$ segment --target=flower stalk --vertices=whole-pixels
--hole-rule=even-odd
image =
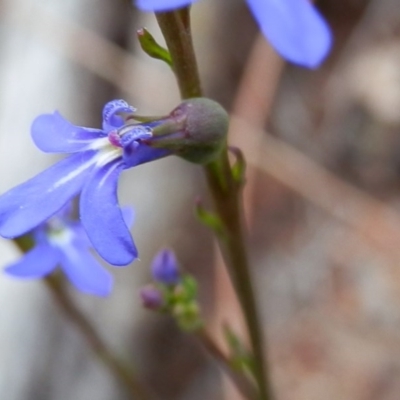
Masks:
[[[159,25],[162,32],[172,59],[172,67],[176,76],[182,99],[186,99],[194,97],[201,97],[202,93],[198,69],[192,42],[189,11],[186,8],[179,11],[156,13],[156,17]]]
[[[97,357],[108,369],[118,382],[120,382],[132,399],[145,400],[150,400],[154,397],[148,393],[148,389],[143,387],[141,383],[137,379],[134,372],[130,366],[119,358],[113,353],[102,339],[92,324],[87,318],[79,309],[66,291],[62,281],[56,274],[52,274],[43,279],[46,286],[61,309],[83,335],[91,349]],[[25,235],[14,240],[18,248],[24,253],[28,252],[34,244],[31,235]]]
[[[210,191],[214,200],[216,211],[223,225],[225,235],[219,240],[220,246],[244,314],[253,352],[255,367],[255,376],[258,386],[260,400],[269,400],[273,399],[265,358],[265,351],[263,345],[262,331],[249,270],[248,260],[244,243],[240,209],[240,188],[233,176],[228,157],[226,144],[218,158],[204,166],[204,170]],[[182,98],[200,97],[202,94],[199,75],[191,35],[189,13],[188,9],[177,11],[156,13],[156,17],[164,37],[172,59],[174,70]]]
[[[149,400],[151,399],[147,392],[137,380],[131,367],[119,358],[111,351],[98,334],[95,328],[85,316],[75,305],[63,286],[61,281],[54,275],[50,275],[44,279],[44,283],[49,290],[61,309],[80,331],[85,338],[90,347],[97,357],[109,370],[116,380],[120,382],[132,399]]]
[[[247,399],[252,399],[256,397],[255,385],[245,375],[240,372],[233,369],[231,364],[231,360],[224,354],[216,344],[213,339],[209,336],[206,330],[201,329],[195,332],[195,336],[199,341],[204,348],[215,358],[221,367],[224,371],[231,379],[240,393]]]

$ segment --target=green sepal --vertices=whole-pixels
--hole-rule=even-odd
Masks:
[[[190,302],[181,304],[177,304],[172,310],[172,314],[175,318],[180,329],[188,332],[192,332],[196,330],[201,329],[204,325],[204,324],[200,316],[200,310],[197,301]]]
[[[198,286],[196,280],[191,276],[187,274],[185,274],[182,278],[182,280],[179,286],[181,287],[180,291],[176,290],[175,294],[176,298],[179,302],[185,302],[194,300],[197,296],[198,290]]]
[[[191,276],[187,274],[184,274],[180,282],[174,286],[158,285],[158,288],[162,291],[165,304],[159,311],[172,315],[176,321],[180,329],[187,331],[194,331],[203,327],[203,321],[200,314],[200,308],[197,301],[198,286],[196,280]]]
[[[227,113],[220,104],[210,99],[204,98],[192,98],[184,101],[172,110],[166,118],[159,122],[156,126],[152,128],[152,138],[148,139],[145,143],[151,147],[163,148],[180,157],[190,162],[204,165],[211,163],[219,158],[225,146],[229,122],[229,117]]]
[[[220,218],[215,214],[206,210],[203,206],[201,201],[198,199],[195,206],[195,211],[196,215],[201,222],[206,226],[212,229],[218,236],[223,237],[225,236],[225,231],[224,226]]]
[[[251,374],[251,376],[255,377],[255,363],[254,358],[252,354],[237,335],[233,332],[229,326],[225,325],[224,328],[224,334],[228,347],[230,351],[230,361],[233,368],[238,371]]]
[[[151,57],[163,61],[168,64],[169,67],[173,68],[173,62],[170,54],[168,50],[158,44],[154,38],[146,28],[142,28],[137,31],[137,36],[142,49],[147,54]]]
[[[245,182],[246,162],[245,158],[242,151],[239,148],[231,146],[227,149],[235,156],[235,161],[232,166],[231,169],[232,176],[234,180],[239,186],[243,186]]]
[[[132,117],[133,120],[143,123],[147,123],[151,122],[158,121],[162,120],[166,118],[166,116],[147,116],[134,114]]]

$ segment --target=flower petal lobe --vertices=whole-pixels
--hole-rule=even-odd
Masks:
[[[77,243],[74,243],[63,248],[62,260],[61,265],[64,272],[72,283],[82,292],[99,296],[106,296],[110,294],[112,287],[113,280],[111,275],[93,256],[86,248]]]
[[[100,255],[110,264],[119,266],[128,264],[137,257],[137,251],[129,230],[124,220],[122,212],[118,204],[117,193],[117,183],[120,173],[123,169],[123,164],[119,159],[118,161],[104,165],[94,171],[82,192],[80,200],[80,214],[82,223],[93,246]]]
[[[66,120],[57,112],[50,114],[44,114],[37,117],[32,124],[31,129],[31,135],[34,142],[39,149],[45,152],[60,152],[71,153],[81,151],[89,147],[94,140],[106,135],[105,133],[98,129],[80,127],[72,124]]]
[[[318,67],[327,55],[330,49],[332,41],[332,37],[330,29],[322,17],[309,0],[247,0],[250,8],[262,31],[271,44],[282,57],[294,63],[310,68],[314,68]]]
[[[23,278],[40,278],[46,275],[52,271],[60,260],[60,255],[59,251],[46,243],[38,244],[34,247],[16,262],[4,269],[6,273],[13,276]]]
[[[136,6],[143,11],[152,11],[156,12],[163,11],[168,11],[177,8],[181,8],[193,4],[198,0],[136,0]]]
[[[31,179],[0,196],[0,236],[8,238],[13,238],[21,235],[31,230],[50,217],[59,210],[75,195],[80,191],[93,164],[92,158],[96,152],[89,151],[82,153],[73,155],[60,161]]]

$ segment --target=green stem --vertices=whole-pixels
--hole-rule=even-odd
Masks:
[[[240,211],[240,198],[239,187],[232,177],[226,150],[222,155],[218,165],[207,165],[205,169],[207,180],[215,205],[217,213],[224,225],[226,235],[223,241],[219,241],[225,261],[229,267],[229,272],[241,305],[249,334],[253,352],[255,364],[255,373],[260,392],[260,399],[265,400],[272,400],[271,386],[265,382],[268,376],[264,358],[265,350],[263,345],[263,341],[261,325],[259,320],[253,287],[249,270],[248,260],[244,243]],[[224,185],[221,185],[221,174],[224,178]]]
[[[143,388],[141,383],[137,380],[134,373],[131,368],[117,357],[112,352],[98,334],[95,328],[81,311],[79,310],[70,297],[63,284],[61,277],[54,274],[45,277],[44,282],[58,304],[63,311],[79,330],[84,337],[94,353],[104,364],[114,376],[126,389],[132,399],[148,400],[153,397],[149,396],[148,391]],[[28,234],[14,240],[19,249],[25,253],[32,247],[33,243],[32,239]]]
[[[176,76],[181,96],[184,99],[195,97],[201,97],[201,88],[197,64],[193,47],[190,26],[189,13],[182,10],[179,12],[173,12],[157,13],[156,17],[161,30],[163,33],[167,46],[172,58],[173,68]]]
[[[60,307],[68,317],[75,324],[86,339],[92,350],[121,384],[125,387],[132,399],[149,400],[147,393],[136,379],[130,366],[125,363],[113,354],[97,333],[93,325],[89,322],[85,316],[75,305],[63,286],[62,281],[52,274],[44,279],[45,284],[50,291]]]
[[[264,357],[265,352],[263,346],[262,331],[250,275],[247,256],[243,238],[241,219],[240,188],[233,178],[226,147],[221,154],[220,158],[204,167],[208,185],[214,201],[217,212],[224,226],[227,237],[219,242],[244,314],[251,342],[255,364],[255,375],[259,389],[259,399],[264,400],[272,400],[272,393]],[[182,98],[198,97],[202,95],[196,60],[191,36],[188,12],[184,13],[186,19],[182,19],[182,11],[156,14],[157,19],[173,61],[174,69]]]
[[[204,347],[219,363],[223,369],[230,378],[237,388],[240,393],[247,399],[252,399],[256,397],[255,387],[254,383],[249,380],[245,375],[233,369],[230,361],[220,349],[213,340],[208,334],[205,330],[200,330],[195,333],[196,336]]]

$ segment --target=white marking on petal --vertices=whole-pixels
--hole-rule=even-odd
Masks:
[[[107,136],[105,137],[89,141],[90,145],[89,144],[88,150],[99,150],[105,148],[110,145],[110,143],[108,138]]]
[[[89,168],[95,165],[100,167],[122,156],[122,149],[111,146],[107,141],[108,146],[94,154],[92,158],[68,174],[64,176],[56,182],[55,182],[53,186],[48,189],[48,192],[51,192],[55,189],[61,186],[75,178],[85,171]]]
[[[69,245],[72,241],[73,237],[73,233],[70,229],[66,228],[62,228],[64,229],[50,230],[48,233],[48,239],[51,244],[58,248],[62,249],[67,245]]]
[[[99,187],[103,186],[104,182],[106,181],[108,177],[108,176],[121,164],[117,163],[111,167],[105,174],[102,178],[99,183]]]
[[[72,171],[68,174],[62,177],[62,178],[55,182],[53,186],[48,189],[48,192],[51,192],[58,187],[63,185],[76,177],[96,163],[97,154],[96,154],[89,160],[83,164],[79,167]]]
[[[113,161],[122,156],[122,149],[110,145],[109,148],[105,149],[97,154],[96,162],[96,166],[100,167],[105,165],[108,163]]]

